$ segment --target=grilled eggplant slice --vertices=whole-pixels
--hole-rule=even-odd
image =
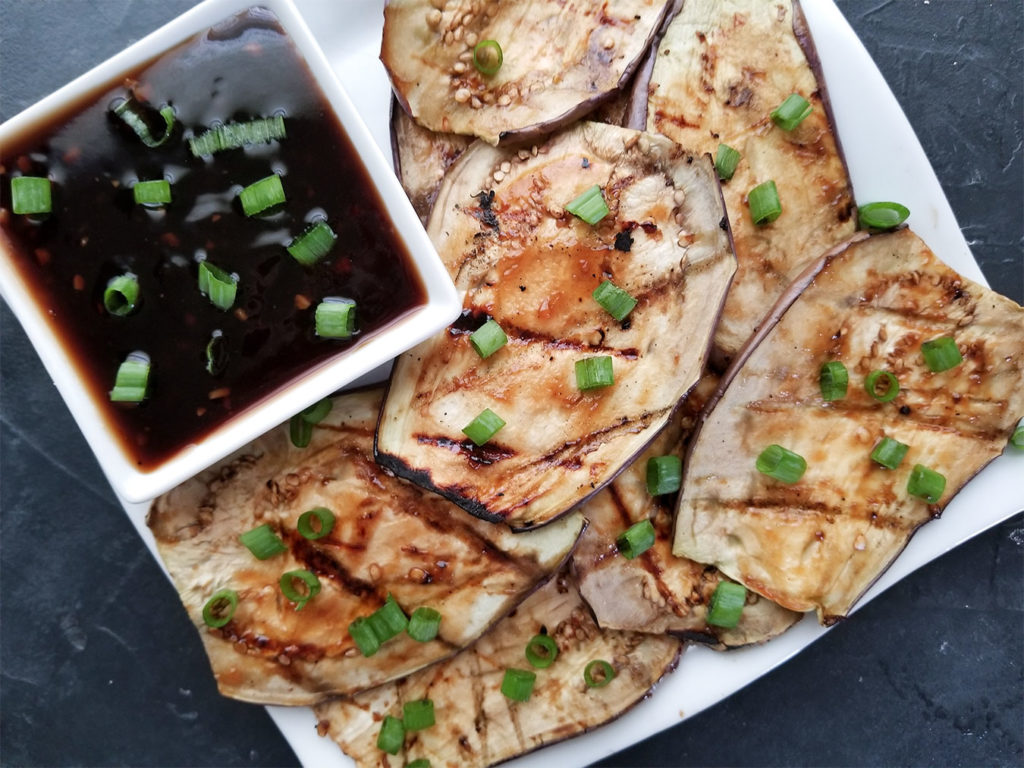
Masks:
[[[400,102],[418,123],[434,131],[472,135],[496,145],[501,139],[533,139],[570,123],[589,112],[627,82],[649,46],[668,7],[666,0],[618,0],[614,3],[567,3],[556,0],[504,0],[500,3],[471,0],[391,0],[386,7],[381,56]],[[483,40],[495,40],[501,47],[504,61],[494,75],[483,75],[473,64],[474,45]]]
[[[467,646],[559,567],[578,538],[583,523],[578,515],[529,536],[516,536],[503,527],[482,523],[440,498],[388,475],[372,460],[372,434],[382,395],[377,390],[338,397],[329,416],[316,426],[310,446],[302,450],[291,445],[287,426],[274,430],[226,460],[155,501],[147,519],[163,559],[207,650],[221,693],[252,702],[292,705],[311,704],[329,694],[362,690],[410,672]],[[348,634],[349,623],[378,609],[390,593],[407,614],[420,606],[430,606],[444,615],[437,640],[420,644],[404,633],[384,644],[376,654],[364,659]],[[299,610],[283,595],[278,585],[282,574],[300,568],[317,575],[322,590]],[[258,561],[239,541],[239,535],[265,523],[280,537],[288,550]],[[221,588],[235,589],[239,598],[233,618],[220,629],[205,626],[202,607]],[[332,532],[312,541],[297,533],[296,520],[303,512],[323,505],[336,515]]]
[[[470,647],[449,660],[420,671],[400,681],[348,698],[324,703],[316,707],[320,734],[330,736],[360,767],[408,765],[413,759],[426,758],[433,767],[488,766],[576,735],[613,719],[644,698],[662,676],[675,668],[682,647],[679,641],[667,636],[600,630],[594,623],[572,580],[563,574],[532,595],[516,611]],[[506,668],[532,669],[523,654],[529,640],[541,632],[556,640],[559,654],[551,666],[538,670],[531,699],[520,703],[505,698],[499,689]],[[393,757],[376,747],[383,716],[402,717],[403,703],[428,698],[433,701],[436,725],[407,734],[403,750]],[[613,666],[616,676],[604,687],[587,688],[582,671],[594,659],[603,659]]]
[[[814,263],[796,282],[724,378],[721,391],[710,403],[691,445],[675,526],[675,554],[714,564],[731,577],[794,611],[816,610],[823,624],[843,616],[899,553],[918,526],[938,516],[954,494],[987,463],[1001,453],[1024,408],[1024,308],[942,265],[915,233],[905,230],[890,234],[860,237]],[[774,443],[805,458],[807,472],[790,486],[761,474],[754,467],[759,453]],[[920,352],[923,341],[952,336],[964,359],[957,367],[933,374]],[[908,494],[908,479],[915,465],[922,465],[946,477],[945,490],[934,504]],[[825,403],[820,390],[819,372],[823,362],[840,360],[850,372],[846,397]],[[900,393],[891,402],[880,403],[866,392],[865,379],[875,369],[897,376]],[[897,469],[885,469],[869,457],[884,435],[910,447]]]
[[[449,170],[427,229],[465,302],[461,321],[397,359],[377,433],[377,460],[398,474],[439,492],[478,516],[522,530],[552,521],[604,485],[651,440],[702,372],[711,332],[734,265],[720,197],[709,159],[693,156],[665,138],[595,123],[584,123],[554,137],[533,152],[496,149],[477,142]],[[574,378],[574,362],[599,355],[613,357],[615,384],[598,391],[580,392]],[[591,185],[602,186],[611,213],[593,227],[567,213],[563,207]],[[592,292],[607,278],[639,301],[624,322],[617,321],[593,299]],[[508,344],[483,361],[471,346],[468,336],[491,316],[508,335]],[[488,442],[478,447],[461,431],[487,407],[508,423]]]
[[[701,407],[718,383],[717,376],[705,376],[649,448],[604,490],[579,508],[589,524],[572,556],[573,569],[582,597],[588,602],[601,628],[672,634],[723,649],[764,642],[791,627],[801,616],[751,592],[738,625],[730,629],[707,624],[708,603],[722,577],[716,568],[672,555],[672,531],[676,494],[652,497],[646,486],[646,466],[648,458],[665,455],[681,455]],[[616,537],[632,525],[645,519],[651,521],[657,534],[653,547],[632,560],[624,558],[616,549]]]
[[[733,177],[722,186],[732,228],[738,266],[715,339],[716,351],[727,361],[750,336],[769,307],[810,260],[852,235],[856,226],[851,185],[830,120],[828,101],[813,45],[797,6],[786,0],[687,0],[660,44],[651,80],[647,127],[697,151],[715,154],[720,142],[732,147],[743,155]],[[747,194],[754,186],[772,180],[776,184],[783,212],[773,224],[754,225],[747,207]],[[769,114],[793,92],[804,96],[814,109],[793,131],[784,131],[773,123]]]

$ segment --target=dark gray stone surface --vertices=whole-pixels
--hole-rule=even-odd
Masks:
[[[4,304],[0,309],[0,762],[13,766],[218,766],[295,765],[296,759],[262,709],[218,696],[200,646],[174,591],[134,532],[17,322]],[[709,711],[601,763],[606,766],[733,765],[1024,765],[1024,520],[1019,516],[943,556],[903,581],[795,659]],[[1024,300],[1022,122],[1022,9],[1018,0],[902,0],[898,2],[839,0],[839,5],[879,64],[917,131],[981,267],[994,287],[1017,301]],[[0,120],[6,119],[193,4],[188,0],[0,0]]]

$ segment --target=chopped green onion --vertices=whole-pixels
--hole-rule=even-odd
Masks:
[[[403,706],[403,716],[402,720],[406,731],[415,731],[425,729],[435,724],[434,702],[430,699],[422,699],[413,701],[405,702]]]
[[[954,339],[948,336],[934,339],[924,342],[921,346],[921,351],[927,365],[932,372],[942,372],[960,365],[963,359]]]
[[[733,148],[721,142],[718,147],[715,162],[715,166],[719,179],[723,181],[730,180],[733,176],[741,158],[741,154]]]
[[[330,534],[334,526],[335,516],[330,510],[324,507],[315,507],[303,513],[299,518],[297,524],[297,529],[302,536],[309,540],[317,540]],[[314,518],[318,521],[318,527],[314,528],[312,522]]]
[[[491,318],[470,335],[469,340],[472,347],[483,360],[487,358],[507,343],[507,336],[495,319]]]
[[[175,113],[173,108],[167,104],[158,111],[165,124],[165,130],[163,136],[159,138],[154,138],[148,124],[142,115],[142,106],[131,97],[120,102],[113,110],[114,114],[133,130],[145,146],[152,148],[161,146],[170,138],[175,122]]]
[[[207,296],[214,305],[220,309],[225,311],[231,308],[236,298],[238,279],[237,275],[231,274],[211,263],[205,260],[199,263],[198,276],[198,286],[201,293]]]
[[[931,504],[936,504],[946,487],[946,479],[943,475],[920,464],[915,464],[908,479],[907,492],[911,495],[921,498]]]
[[[507,668],[504,674],[500,690],[505,697],[515,701],[522,702],[528,701],[532,694],[536,678],[536,674],[530,671],[514,668]]]
[[[11,179],[11,196],[13,213],[29,215],[50,213],[52,209],[52,186],[50,181],[47,177],[19,176]]]
[[[575,373],[577,388],[582,391],[606,387],[614,383],[613,365],[611,356],[606,355],[582,359],[575,362]]]
[[[486,408],[461,430],[476,446],[481,446],[487,443],[506,423],[503,419],[488,408]]]
[[[896,469],[902,461],[909,449],[909,446],[889,437],[885,436],[874,448],[870,454],[870,458],[880,465],[889,469]]]
[[[319,221],[296,238],[287,247],[287,251],[301,264],[305,266],[311,266],[328,254],[337,240],[337,235],[325,221]]]
[[[216,376],[223,372],[226,366],[227,360],[227,354],[226,343],[224,339],[222,331],[215,329],[212,333],[205,350],[206,360],[206,369],[209,374]]]
[[[1010,439],[1010,444],[1017,448],[1024,449],[1024,425],[1018,425]]]
[[[381,643],[385,642],[405,631],[408,625],[408,619],[393,597],[389,594],[384,604],[369,616],[369,622]]]
[[[823,364],[820,371],[819,381],[822,398],[828,402],[839,400],[847,395],[849,378],[847,369],[843,363],[838,361],[830,361]]]
[[[438,635],[442,615],[437,611],[428,607],[420,606],[412,613],[406,631],[410,637],[418,642],[428,642],[432,640]]]
[[[301,610],[307,602],[317,595],[321,588],[320,582],[316,575],[306,569],[301,569],[286,572],[280,577],[279,584],[281,591],[289,601],[296,603],[295,611]],[[297,582],[301,582],[302,586],[298,586]]]
[[[681,486],[681,472],[682,464],[680,456],[666,455],[649,458],[646,465],[646,483],[649,493],[654,496],[677,492]]]
[[[798,94],[794,93],[789,96],[774,110],[770,114],[771,119],[782,129],[786,131],[793,131],[813,110],[809,102]]]
[[[239,537],[240,542],[259,560],[265,560],[288,550],[287,546],[273,530],[269,524],[263,524],[243,533]]]
[[[620,553],[627,559],[634,559],[654,545],[656,536],[654,528],[649,519],[645,519],[632,525],[616,538],[616,544]]]
[[[350,299],[335,297],[328,297],[321,301],[315,311],[316,334],[322,338],[339,339],[349,339],[355,333],[356,321],[356,302]]]
[[[733,582],[722,581],[717,586],[710,600],[706,621],[710,625],[726,628],[733,628],[738,624],[746,601],[747,590],[744,586]]]
[[[375,654],[382,644],[373,629],[368,617],[358,617],[349,624],[348,631],[350,635],[364,657],[369,657]]]
[[[248,216],[254,216],[266,210],[285,202],[286,198],[280,176],[273,174],[247,186],[238,194],[244,213]]]
[[[858,217],[861,228],[886,230],[895,228],[904,222],[910,214],[909,209],[899,203],[891,202],[876,202],[863,205],[858,208]]]
[[[140,205],[156,207],[168,204],[172,201],[170,183],[164,179],[157,180],[139,181],[134,184],[132,188],[135,203]]]
[[[121,363],[116,374],[114,387],[109,394],[111,402],[140,402],[146,397],[150,368],[150,358],[143,352],[133,352],[126,357],[125,361]]]
[[[593,298],[617,321],[621,322],[627,317],[637,304],[637,300],[624,290],[616,286],[611,282],[605,279],[593,292]]]
[[[886,403],[892,401],[898,394],[900,390],[899,383],[895,375],[888,371],[874,370],[865,378],[865,389],[870,396],[879,402]],[[883,391],[879,391],[878,384],[883,381],[887,388]]]
[[[534,668],[543,669],[552,665],[558,655],[558,648],[557,644],[549,635],[543,634],[536,634],[527,644],[525,650],[525,656],[528,661]]]
[[[238,593],[231,589],[221,589],[213,594],[205,604],[202,610],[203,622],[211,628],[221,628],[230,622],[237,608],[238,602]]]
[[[318,424],[331,412],[333,405],[332,399],[325,398],[306,408],[298,414],[303,420],[311,424]]]
[[[785,483],[790,484],[797,482],[803,475],[807,466],[804,458],[798,454],[776,444],[772,444],[765,448],[758,457],[756,461],[756,467],[759,472]]]
[[[757,225],[773,222],[780,216],[782,209],[776,185],[772,179],[752,188],[748,194],[748,205],[753,222]]]
[[[311,440],[314,425],[305,419],[300,415],[294,415],[289,422],[289,433],[290,439],[293,445],[298,448],[304,448],[308,446]]]
[[[104,291],[103,300],[104,306],[107,312],[116,316],[126,316],[135,310],[138,305],[139,291],[139,284],[136,275],[129,272],[110,279]]]
[[[606,686],[615,678],[616,674],[614,669],[610,663],[602,659],[596,659],[589,662],[584,669],[583,677],[586,685],[590,688],[601,688]]]
[[[431,768],[431,764],[429,760],[425,758],[419,758],[406,764],[406,768]]]
[[[387,714],[383,720],[378,736],[377,743],[377,747],[381,750],[389,754],[396,755],[403,747],[405,735],[405,727],[402,720]]]
[[[286,131],[283,116],[276,115],[268,118],[261,118],[239,123],[231,123],[215,126],[198,136],[188,139],[192,154],[196,157],[208,156],[218,151],[238,148],[249,145],[265,143],[286,138]]]
[[[485,75],[491,76],[497,73],[501,67],[503,62],[503,53],[500,45],[496,40],[489,39],[478,42],[473,51],[473,63],[475,68],[480,72]]]
[[[604,199],[600,186],[595,184],[578,196],[565,206],[565,210],[592,226],[596,224],[608,215],[610,211]]]

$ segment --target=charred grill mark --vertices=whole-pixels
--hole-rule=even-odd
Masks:
[[[496,231],[500,231],[499,222],[493,208],[493,203],[496,191],[492,190],[482,191],[473,196],[479,203],[479,207],[466,209],[484,225]]]
[[[470,440],[454,440],[446,436],[433,436],[420,433],[413,436],[418,444],[424,444],[446,449],[454,453],[458,453],[466,457],[470,465],[475,468],[491,465],[516,456],[517,452],[509,448],[500,446],[494,442],[489,442],[482,446],[478,446]]]
[[[317,575],[331,579],[350,594],[362,599],[372,597],[383,605],[385,594],[378,586],[354,576],[340,563],[325,552],[293,530],[282,530],[280,532],[296,559]]]

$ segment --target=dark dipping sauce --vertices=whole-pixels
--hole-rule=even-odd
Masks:
[[[423,285],[360,159],[302,59],[269,10],[253,8],[184,43],[0,148],[0,241],[47,316],[92,397],[140,470],[150,470],[303,374],[321,366],[426,302]],[[237,122],[283,114],[286,139],[194,158],[186,139],[218,123]],[[154,136],[164,134],[158,108],[170,104],[177,121],[168,143],[150,149],[109,107],[131,94],[154,114]],[[11,212],[11,178],[20,175],[49,176],[53,191],[53,213],[38,222]],[[356,301],[357,334],[347,341],[319,338],[315,332],[315,307],[324,297],[343,297]],[[146,399],[140,405],[109,402],[118,367],[133,351],[145,351],[152,363]],[[285,247],[316,220],[326,220],[338,237],[330,253],[312,268],[298,264]],[[262,216],[248,217],[242,211],[237,191],[275,172],[281,176],[287,202]],[[198,289],[198,263],[202,259],[239,276],[237,296],[231,310],[220,311]],[[106,312],[102,296],[110,278],[131,271],[139,279],[141,303],[133,313],[122,318]],[[169,179],[173,202],[157,210],[134,204],[131,186],[136,180]],[[206,349],[213,333],[220,331],[225,364],[218,376],[208,373]]]

